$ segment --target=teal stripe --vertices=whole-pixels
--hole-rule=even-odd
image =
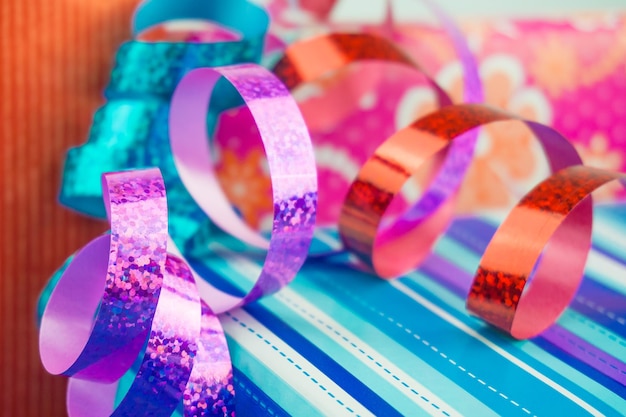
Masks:
[[[478,319],[468,316],[464,305],[464,301],[438,284],[420,274],[413,274],[414,281],[434,291],[436,297],[444,300],[442,304],[433,300],[442,309],[448,311],[452,305],[458,310],[455,318],[472,328],[476,329],[496,345],[522,362],[530,361],[530,365],[539,366],[539,371],[553,381],[597,408],[601,407],[596,398],[584,392],[574,383],[567,376],[577,376],[579,381],[581,375],[585,382],[599,388],[601,392],[608,392],[613,400],[613,405],[618,408],[625,405],[624,401],[594,381],[578,372],[547,353],[542,351],[545,364],[540,363],[534,358],[528,355],[524,350],[518,348],[529,342],[521,342],[511,343],[510,339],[502,337],[496,332],[487,327]],[[460,259],[467,255],[467,250],[457,244],[454,249],[455,259]],[[563,372],[555,373],[552,368],[557,364],[569,370],[569,374]],[[489,363],[484,362],[478,369],[490,372]],[[385,299],[396,300],[391,296],[386,296]],[[449,296],[443,296],[437,289]],[[434,289],[426,284],[434,284]],[[549,392],[553,389],[545,387]],[[474,354],[480,352],[479,348]],[[372,282],[367,284],[371,286]]]
[[[242,372],[256,385],[260,388],[281,407],[288,413],[293,416],[299,416],[324,417],[322,413],[303,396],[293,389],[290,384],[277,375],[271,367],[267,367],[255,358],[247,349],[242,346],[232,334],[226,331],[227,340],[233,363],[236,363],[237,368]],[[232,320],[228,317],[223,317],[221,321]]]
[[[438,317],[429,316],[429,312],[417,305],[413,304],[412,308],[406,311],[411,311],[413,318],[417,318],[416,322],[411,323],[411,327],[415,329],[422,334],[430,334],[429,339],[435,339],[445,335],[446,341],[440,340],[436,343],[441,346],[446,346],[446,349],[453,351],[455,347],[450,345],[449,340],[457,340],[461,343],[468,344],[467,340],[472,338],[457,329],[444,322]],[[500,363],[505,362],[507,365],[508,372],[514,371],[519,372],[518,368],[512,365],[489,349],[485,349],[484,345],[474,342],[469,342],[473,347],[466,347],[473,352],[473,356],[477,357],[473,361],[464,363],[466,367],[475,366],[482,374],[484,379],[491,380],[495,380],[500,379],[493,376],[490,379],[489,374],[493,374],[497,375],[503,370],[499,369],[490,369],[488,364],[495,360]],[[520,403],[529,398],[534,398],[534,394],[549,398],[555,395],[550,388],[537,381],[524,372],[516,378],[522,378],[532,382],[532,395],[528,392],[524,394],[520,394],[520,398],[516,399]],[[374,287],[374,282],[370,282],[368,286],[363,287],[379,293],[384,300],[398,300],[402,296],[394,289],[382,281],[374,281],[380,285]],[[319,285],[325,279],[324,275],[319,267],[310,269],[318,275],[309,272],[305,270],[304,277]],[[495,394],[488,393],[486,386],[480,398],[487,398],[490,402],[491,406],[498,408],[500,406],[505,405],[504,400]],[[335,271],[334,276],[341,277],[340,279],[333,279],[332,282],[343,283],[349,280],[351,285],[360,284],[355,280],[371,278],[360,274],[352,273],[360,276],[350,277],[346,275],[342,276]],[[510,383],[505,386],[505,392],[512,397],[517,390],[526,391],[530,387],[525,385],[514,387]],[[533,400],[532,405],[524,404],[529,408],[546,409],[546,407],[553,411],[552,407],[553,402],[539,406]],[[577,406],[568,402],[559,406],[559,409],[565,409],[570,408],[572,412],[581,410]],[[466,357],[467,350],[462,348],[460,352],[455,352],[454,357],[459,360]],[[339,300],[343,301],[340,294],[329,301],[330,309]],[[475,409],[458,406],[450,400],[451,405],[466,411],[465,412],[476,411]],[[396,357],[397,363],[407,363],[405,360],[398,359],[395,351],[390,354]],[[458,385],[463,387],[461,379],[465,375],[461,372],[457,372],[461,375],[459,378]],[[321,287],[322,294],[330,291],[332,294],[332,289]],[[455,386],[454,383],[447,382],[443,387],[448,387]],[[358,331],[361,334],[368,331],[368,329],[362,329]],[[508,414],[514,407],[509,404]],[[358,320],[361,326],[366,321]],[[433,384],[429,381],[428,386],[432,388]],[[442,397],[445,401],[449,400],[442,395]],[[297,285],[298,280],[291,285]],[[336,311],[332,309],[334,317]],[[486,359],[485,355],[493,359]],[[478,384],[474,381],[470,381],[471,383]],[[404,319],[405,314],[400,315]],[[375,333],[373,337],[379,337]],[[386,306],[383,301],[382,306]],[[521,412],[521,408],[516,409]],[[465,386],[467,389],[467,380]],[[480,355],[481,359],[477,359]],[[538,387],[542,387],[540,391]],[[517,407],[523,407],[523,405]]]
[[[577,384],[583,386],[585,390],[606,401],[613,407],[624,407],[624,400],[600,384],[530,342],[518,345],[522,351],[531,355],[549,368],[557,368],[561,370],[551,379],[563,386],[569,386],[571,381],[577,381]],[[445,302],[439,306],[446,310],[452,307],[456,310],[458,319],[473,327],[481,321],[470,317],[469,322],[465,305],[465,300],[460,298],[446,288],[430,278],[424,279],[425,275],[417,273],[410,276],[421,278],[411,280],[418,283]],[[436,250],[440,256],[448,258],[454,264],[471,273],[478,265],[480,257],[453,239],[444,236],[439,240]],[[578,322],[572,326],[568,322],[569,331],[576,330],[583,334],[589,335],[593,344],[597,345],[598,338],[604,336],[599,333],[593,336],[593,332],[583,331],[584,327],[589,325]],[[503,345],[496,340],[491,340],[512,354],[516,354],[507,343]],[[566,309],[567,313],[577,314],[574,310]],[[622,347],[618,339],[616,350]],[[597,325],[597,332],[603,331]],[[578,389],[572,386],[570,391]],[[560,376],[566,375],[565,379]],[[332,231],[327,234],[332,235]]]

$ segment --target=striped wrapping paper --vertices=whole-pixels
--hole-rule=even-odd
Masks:
[[[293,283],[275,295],[222,316],[237,373],[236,384],[243,415],[298,416],[460,416],[478,416],[623,415],[626,411],[626,285],[623,279],[626,267],[616,256],[625,243],[626,224],[616,215],[601,210],[596,223],[595,246],[590,256],[585,280],[575,300],[555,325],[538,337],[527,341],[515,341],[467,314],[464,305],[465,290],[493,227],[484,221],[468,219],[458,221],[438,244],[436,252],[420,271],[394,281],[384,281],[329,260],[309,261]],[[216,241],[209,245],[213,279],[232,291],[247,287],[258,272],[262,258],[228,249],[233,242]],[[339,243],[334,233],[320,231],[314,250],[336,247]]]

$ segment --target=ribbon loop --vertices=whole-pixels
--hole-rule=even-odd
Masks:
[[[121,173],[104,177],[108,211],[111,216],[111,235],[98,238],[78,253],[61,278],[43,314],[40,332],[40,349],[43,364],[49,372],[99,381],[110,381],[119,378],[136,356],[149,330],[161,289],[166,258],[167,226],[165,188],[159,172],[153,169],[138,174]]]
[[[180,83],[172,99],[170,118],[170,140],[175,163],[182,182],[196,202],[219,227],[243,241],[268,250],[261,275],[247,295],[236,303],[241,305],[276,291],[292,280],[306,258],[313,234],[317,201],[317,175],[312,145],[303,119],[295,102],[283,84],[270,72],[254,64],[236,66],[198,69],[189,73]],[[267,156],[272,183],[272,194],[274,211],[271,235],[269,242],[257,232],[252,229],[234,212],[215,175],[205,121],[213,90],[217,82],[222,77],[229,81],[237,90],[244,100],[256,122]],[[221,296],[208,294],[202,297],[217,313],[233,307],[221,305],[226,299]]]
[[[624,174],[605,171],[579,165],[561,170],[539,184],[518,203],[498,229],[484,252],[467,300],[467,306],[470,311],[516,338],[523,339],[533,337],[552,325],[571,301],[581,281],[591,242],[592,216],[591,192],[609,182],[626,180]]]
[[[340,234],[345,246],[383,278],[392,278],[403,274],[417,267],[429,253],[432,246],[451,220],[455,194],[471,161],[472,154],[465,152],[452,153],[451,146],[454,141],[467,139],[474,129],[485,124],[506,120],[521,120],[516,116],[486,106],[474,104],[465,104],[445,107],[418,120],[408,127],[399,131],[382,144],[360,170],[356,180],[352,184],[342,207],[339,225]],[[447,160],[454,162],[449,166],[457,168],[455,175],[441,176],[431,195],[407,210],[404,215],[388,226],[382,227],[383,217],[396,194],[400,192],[402,185],[428,161],[439,157],[439,165],[444,151],[448,151]],[[568,166],[580,164],[581,160],[573,146],[557,132],[534,122],[522,120],[532,130],[536,133],[544,148],[552,169],[556,171]]]

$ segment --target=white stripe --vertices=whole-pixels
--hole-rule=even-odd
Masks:
[[[228,313],[231,317],[223,317],[221,321],[225,332],[234,339],[263,365],[274,372],[312,405],[319,410],[322,415],[335,416],[373,416],[373,414],[348,394],[307,360],[254,318],[239,308]]]
[[[626,240],[624,237],[624,233],[625,225],[615,219],[611,218],[607,219],[599,215],[594,217],[593,232],[593,236],[594,240],[599,240],[612,243],[617,243],[622,245],[626,244]]]
[[[397,367],[382,354],[302,297],[287,286],[277,293],[276,298],[312,325],[329,337],[373,371],[384,380],[388,381],[392,386],[429,414],[433,416],[441,417],[443,410],[451,416],[458,416],[462,415],[430,390]],[[257,264],[240,255],[229,251],[234,261],[229,267],[238,271],[245,278],[258,276],[261,269]],[[229,250],[218,243],[212,242],[210,247],[228,251]],[[418,391],[420,395],[415,395],[412,390]],[[302,310],[309,313],[316,318],[312,318]],[[293,308],[294,303],[302,308]],[[438,405],[439,409],[435,408],[432,404]],[[374,360],[369,359],[368,355],[374,358]],[[377,366],[377,362],[382,366]],[[403,381],[407,386],[403,385]]]
[[[595,416],[603,416],[601,412],[583,400],[560,385],[498,346],[465,324],[412,290],[410,288],[396,280],[389,280],[390,284],[432,312],[464,332],[478,340],[497,353],[531,375],[552,388],[590,413]]]

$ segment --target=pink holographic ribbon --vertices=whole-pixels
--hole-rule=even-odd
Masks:
[[[68,388],[68,414],[73,417],[125,416],[140,413],[153,416],[170,416],[182,399],[185,416],[234,415],[234,397],[230,356],[221,324],[209,307],[200,300],[193,276],[184,261],[167,253],[167,210],[164,185],[158,169],[143,170],[104,175],[104,195],[111,224],[111,235],[98,237],[79,252],[66,270],[52,294],[42,318],[40,333],[40,349],[42,361],[49,372],[71,376]],[[147,344],[139,370],[130,388],[118,406],[114,406],[119,378],[130,368],[147,338]]]
[[[150,328],[161,290],[166,259],[167,225],[167,211],[164,185],[158,170],[104,176],[104,198],[111,223],[111,235],[98,237],[79,252],[62,277],[52,295],[42,318],[40,333],[40,349],[43,365],[49,372],[104,382],[111,382],[121,377],[135,359]]]
[[[306,258],[312,237],[317,203],[317,184],[312,145],[298,108],[281,82],[268,71],[254,65],[193,71],[180,82],[172,112],[172,145],[177,164],[191,191],[208,210],[231,209],[213,176],[204,122],[212,88],[222,75],[236,87],[250,108],[268,151],[269,164],[274,180],[274,226],[264,267],[251,291],[243,298],[234,297],[217,290],[190,269],[179,251],[167,235],[167,209],[163,179],[158,169],[106,174],[103,178],[103,193],[111,226],[111,235],[98,237],[79,252],[63,274],[43,314],[40,333],[40,349],[42,361],[49,372],[71,376],[68,391],[68,411],[70,416],[122,416],[140,413],[153,416],[170,416],[182,399],[185,416],[235,415],[232,366],[223,330],[215,314],[247,303],[281,288],[293,278]],[[148,339],[138,372],[129,390],[116,408],[115,401],[119,378],[130,369]]]
[[[181,180],[198,204],[219,227],[243,241],[268,250],[261,274],[249,293],[243,298],[229,296],[206,283],[198,284],[202,299],[217,313],[245,304],[278,290],[291,281],[306,259],[314,230],[317,200],[317,175],[312,145],[305,123],[295,102],[286,87],[269,71],[255,63],[217,68],[203,68],[192,71],[180,81],[172,99],[170,117],[170,141],[175,163]],[[272,193],[274,212],[270,242],[248,226],[235,213],[219,183],[213,166],[209,141],[206,130],[206,116],[215,84],[222,77],[230,82],[243,98],[257,125],[267,156],[272,185]]]

